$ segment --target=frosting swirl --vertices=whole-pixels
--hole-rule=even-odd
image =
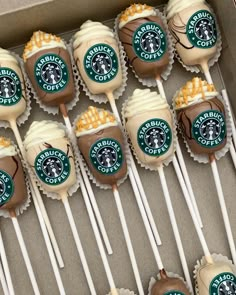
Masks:
[[[83,113],[79,118],[76,124],[76,136],[78,137],[86,134],[90,134],[109,127],[118,125],[114,115],[107,111],[103,109],[97,109],[96,107],[90,106],[89,106],[88,110]]]
[[[169,0],[168,4],[167,5],[166,11],[167,19],[168,20],[173,17],[173,16],[186,8],[194,5],[199,4],[205,3],[205,0]]]
[[[13,156],[17,154],[17,152],[14,146],[15,145],[12,145],[10,140],[4,137],[0,137],[0,158],[6,157],[9,156]]]
[[[114,34],[112,30],[108,27],[104,25],[100,22],[96,22],[89,20],[82,24],[80,28],[80,29],[74,36],[73,48],[75,49],[79,47],[83,42],[88,41],[94,39],[100,38],[104,38],[109,37],[114,38]]]
[[[31,125],[25,137],[24,143],[26,150],[30,147],[37,144],[51,140],[62,138],[66,137],[65,131],[57,122],[44,120],[40,122],[38,121],[34,121]]]
[[[26,45],[24,49],[23,56],[24,61],[25,61],[33,55],[42,50],[58,47],[62,47],[62,48],[66,49],[66,45],[65,44],[60,37],[57,36],[52,34],[46,33],[41,31],[37,31],[35,32],[34,32],[30,40]]]
[[[144,18],[148,16],[155,16],[156,14],[154,7],[149,6],[145,4],[133,4],[130,6],[123,12],[122,13],[119,20],[119,30],[129,22],[136,19],[140,18]]]
[[[160,96],[157,92],[151,92],[150,89],[142,89],[144,90],[139,89],[135,89],[132,96],[128,98],[128,102],[125,108],[125,110],[124,114],[125,118],[129,118],[135,115],[145,112],[167,108],[168,108],[168,105],[165,99]]]
[[[17,60],[9,51],[2,48],[0,48],[0,62],[3,61],[9,61],[13,62],[18,65],[18,61]]]
[[[196,77],[189,81],[188,81],[180,90],[174,98],[174,105],[175,109],[178,109],[188,107],[188,106],[205,100],[210,99],[218,95],[218,93],[215,89],[214,85],[212,84],[208,84],[207,81],[201,79],[201,78]]]

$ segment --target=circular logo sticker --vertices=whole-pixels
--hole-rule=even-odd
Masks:
[[[69,80],[69,74],[67,66],[64,60],[59,56],[55,54],[45,54],[36,61],[34,70],[35,72],[35,77],[37,82],[41,89],[45,91],[45,92],[52,93],[58,92],[64,89],[66,86]]]
[[[232,273],[226,272],[218,275],[211,281],[211,283],[209,287],[209,294],[212,295],[231,295],[236,294],[236,278],[234,274]]]
[[[174,290],[164,293],[164,295],[185,295],[185,294],[177,290]]]
[[[115,140],[111,138],[106,138],[96,141],[90,149],[90,159],[93,165],[97,171],[103,174],[113,174],[115,173],[121,168],[123,160],[123,156],[122,149],[118,141]]]
[[[207,111],[203,112],[199,115],[197,117],[194,121],[192,127],[192,134],[194,138],[198,143],[204,147],[210,148],[215,147],[221,144],[223,141],[226,135],[226,126],[225,119],[223,114],[217,111],[211,110],[212,111]]]
[[[147,22],[138,27],[134,33],[133,38],[133,47],[136,54],[140,59],[147,62],[151,62],[159,60],[164,54],[166,51],[167,45],[166,36],[164,32],[160,26],[153,22]]]
[[[68,156],[62,151],[58,149],[53,148],[49,148],[49,149],[44,150],[40,153],[38,155],[35,160],[35,169],[38,176],[43,182],[49,185],[58,185],[64,182],[69,177],[70,171],[70,164]]]
[[[150,156],[160,156],[167,152],[171,144],[172,140],[172,134],[171,129],[167,122],[161,119],[152,119],[143,123],[138,130],[137,135],[137,139],[139,146],[143,152]]]
[[[193,14],[190,18],[187,24],[186,30],[188,39],[189,39],[190,43],[196,47],[201,48],[210,48],[214,46],[216,44],[217,40],[217,34],[216,23],[214,17],[209,11],[205,10],[200,10]]]
[[[101,43],[102,44],[97,44],[91,47],[86,53],[84,59],[84,67],[87,74],[92,80],[99,83],[103,83],[108,82],[115,78],[118,72],[118,67],[119,67],[117,55],[113,48],[107,44],[103,44]]]
[[[9,68],[0,68],[0,105],[7,106],[15,105],[21,99],[22,93],[21,82],[16,72]]]
[[[8,202],[11,197],[13,196],[14,190],[14,183],[11,176],[7,173],[4,171],[0,169],[0,206],[1,206]]]

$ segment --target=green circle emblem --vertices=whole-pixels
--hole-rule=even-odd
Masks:
[[[119,67],[117,54],[113,48],[107,44],[99,43],[89,48],[84,57],[84,67],[87,74],[93,81],[100,83],[105,83],[110,81],[115,78],[118,72]]]
[[[36,173],[40,180],[49,185],[58,185],[66,181],[70,174],[70,168],[71,170],[69,159],[67,155],[62,151],[58,149],[52,148],[48,148],[39,153],[35,160],[34,166],[35,168]]]
[[[0,169],[0,206],[1,206],[8,202],[13,195],[14,193],[14,183],[12,178],[9,174],[4,171]]]
[[[212,295],[231,295],[236,294],[236,278],[234,274],[233,273],[225,272],[223,273],[221,273],[215,277],[214,278],[211,282],[209,288],[209,294]]]
[[[121,167],[123,162],[123,155],[121,146],[118,141],[117,141],[112,138],[104,138],[95,142],[90,149],[90,158],[91,162],[96,170],[100,173],[109,175],[112,174],[116,173]]]
[[[185,295],[185,294],[177,290],[172,290],[170,291],[163,294],[165,295]]]
[[[55,93],[60,91],[64,89],[66,86],[69,80],[69,74],[67,66],[64,60],[59,56],[55,54],[51,54],[49,53],[42,56],[36,61],[34,71],[35,74],[35,78],[40,88],[46,92],[51,93]]]
[[[139,26],[136,30],[133,35],[133,39],[132,41],[134,50],[137,56],[142,60],[148,62],[153,62],[159,60],[164,54],[166,52],[167,46],[166,34],[165,33],[159,25],[153,22],[148,22]]]
[[[20,79],[16,72],[9,68],[0,68],[0,105],[5,106],[11,106],[17,104],[21,98],[22,94],[22,90],[21,83]]]
[[[192,127],[192,134],[193,138],[197,141],[197,143],[204,147],[210,148],[215,147],[221,144],[225,138],[226,136],[226,126],[225,119],[224,115],[220,112],[213,110],[209,110],[211,111],[206,111],[199,114],[194,121]]]
[[[169,125],[165,120],[159,119],[150,119],[142,124],[138,130],[137,135],[137,139],[139,146],[144,153],[150,156],[152,156],[157,157],[162,155],[168,151],[171,145],[172,139],[172,133],[171,129]]]
[[[214,16],[207,10],[199,10],[191,16],[187,24],[186,28],[187,36],[191,44],[196,47],[201,48],[210,48],[214,46],[216,44],[217,40],[217,35],[216,22]]]

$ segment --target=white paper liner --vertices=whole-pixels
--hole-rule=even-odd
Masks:
[[[22,74],[24,81],[23,86],[21,82],[22,89],[26,90],[25,91],[26,108],[24,111],[16,120],[17,125],[19,126],[25,123],[25,122],[28,118],[30,114],[31,108],[31,97],[30,92],[25,82],[26,80],[26,75],[25,70],[23,65],[23,61],[20,57],[20,56],[15,53],[11,51],[9,51],[11,55],[15,57],[17,60],[19,64]],[[0,127],[7,128],[11,127],[10,126],[10,124],[6,121],[0,121]]]
[[[77,143],[75,146],[76,150],[76,153],[79,153],[82,159],[86,172],[88,175],[91,181],[98,187],[105,190],[110,189],[112,189],[111,185],[101,183],[98,181],[96,179],[91,171],[88,166],[83,156],[79,150]],[[130,157],[129,148],[124,132],[123,126],[120,126],[122,125],[118,123],[118,128],[119,126],[123,134],[124,142],[124,146],[125,148],[124,153],[126,157],[127,168],[127,172],[125,176],[117,181],[117,186],[120,186],[126,179],[128,175],[128,167],[130,167]],[[76,124],[80,117],[83,113],[81,113],[81,114],[77,116],[73,123],[73,128],[75,134],[76,127]]]
[[[127,289],[122,288],[120,289],[117,288],[117,290],[119,294],[120,295],[136,295],[134,292]],[[107,294],[107,295],[111,295],[111,292]]]
[[[15,155],[18,155],[21,161],[22,167],[23,167],[27,192],[27,198],[24,203],[23,203],[15,208],[16,217],[24,213],[23,212],[27,210],[27,209],[30,205],[31,201],[31,194],[30,190],[29,179],[27,173],[27,166],[23,159],[19,150],[15,143],[9,139],[7,140],[10,140],[15,149],[17,154]],[[11,218],[11,217],[8,210],[6,209],[0,209],[0,216],[6,218]]]
[[[126,121],[124,113],[128,102],[128,99],[123,103],[121,112],[122,118],[122,122],[125,134],[131,149],[132,150],[135,157],[140,166],[146,169],[148,169],[152,171],[157,171],[159,166],[156,164],[153,165],[149,164],[144,164],[144,163],[140,161],[134,148],[128,133],[126,127]],[[173,153],[166,159],[161,163],[165,165],[166,166],[168,166],[172,161],[175,153],[177,141],[178,140],[177,137],[176,119],[173,110],[172,111],[168,105],[168,108],[170,111],[172,115],[173,121],[173,128],[171,128],[172,132],[173,149]]]
[[[230,111],[228,103],[224,100],[220,94],[219,93],[216,97],[223,103],[225,110],[226,125],[227,135],[226,143],[224,147],[220,150],[214,153],[215,158],[218,160],[224,156],[228,151],[232,142],[232,137],[231,139],[232,133],[232,129]],[[193,153],[189,146],[185,137],[181,130],[179,128],[179,131],[181,134],[188,151],[190,155],[194,160],[199,162],[200,163],[208,164],[209,162],[209,154],[199,154]],[[179,90],[175,93],[174,98],[176,97],[180,90]],[[175,111],[174,114],[176,123],[177,122],[176,113]],[[174,108],[174,103],[173,105],[173,110]]]
[[[183,282],[188,290],[191,295],[192,293],[189,286],[187,284],[185,280],[177,274],[176,274],[172,272],[167,272],[166,270],[166,275],[167,273],[168,277],[174,278],[177,278],[183,281]],[[154,277],[151,277],[150,282],[149,280],[148,295],[150,295],[152,294],[151,291],[154,285],[157,281],[161,279],[160,275],[158,272],[156,280]]]
[[[75,63],[74,65],[74,60],[73,60],[71,51],[67,43],[63,40],[69,53],[72,67],[72,73],[73,77],[72,78],[74,82],[75,94],[74,98],[68,103],[66,105],[68,111],[72,110],[75,106],[79,100],[80,91],[79,90],[79,84],[78,79],[79,81],[79,75]],[[28,89],[31,95],[36,101],[43,110],[50,114],[55,115],[59,113],[59,106],[48,106],[43,103],[39,98],[27,74],[25,74],[25,80],[26,86]]]
[[[155,11],[158,17],[160,17],[163,23],[165,32],[166,34],[168,48],[169,56],[169,63],[167,67],[163,73],[161,75],[162,79],[167,80],[167,79],[171,72],[173,66],[174,60],[174,47],[172,42],[173,42],[171,35],[168,28],[167,21],[163,14],[156,8],[155,7]],[[135,71],[133,67],[130,65],[131,68],[135,76],[142,84],[143,85],[149,87],[156,87],[157,83],[155,79],[153,78],[149,78],[143,79],[139,77],[138,76]],[[122,13],[121,13],[116,17],[115,22],[115,27],[114,27],[116,39],[120,42],[119,40],[118,33],[119,27],[118,29],[119,21],[120,17]]]
[[[212,256],[214,262],[223,262],[229,265],[232,269],[235,275],[236,275],[236,266],[232,263],[233,262],[226,257],[221,254],[219,254],[214,253],[210,256]],[[204,256],[200,259],[202,260],[197,260],[196,264],[194,268],[193,275],[195,282],[195,291],[197,295],[199,295],[199,289],[197,283],[197,274],[200,268],[201,267],[205,265],[206,263],[205,257]]]
[[[120,41],[116,40],[117,42],[119,54],[118,59],[119,57],[122,74],[122,82],[121,86],[113,91],[113,94],[115,99],[119,99],[124,92],[127,85],[127,76],[128,74],[125,59],[125,53],[122,45]],[[107,103],[108,99],[106,95],[102,93],[100,94],[92,94],[89,90],[78,71],[77,65],[75,65],[77,69],[78,72],[79,82],[82,86],[83,90],[88,97],[95,102],[100,104],[103,103]],[[73,43],[74,39],[73,36],[69,43],[70,45],[71,51],[73,51]],[[73,54],[72,53],[73,63],[74,64],[76,64],[74,58]]]
[[[218,61],[221,54],[222,46],[222,41],[220,29],[217,19],[217,18],[213,10],[209,4],[210,3],[205,2],[205,3],[209,8],[214,17],[216,22],[217,36],[217,41],[216,45],[217,49],[215,54],[208,62],[209,69],[211,67]],[[195,66],[189,66],[184,64],[177,51],[175,47],[175,40],[171,34],[171,36],[172,42],[174,50],[174,54],[176,58],[182,65],[186,70],[191,72],[194,73],[194,72],[197,73],[202,72],[202,71],[201,67],[197,65]],[[164,9],[164,14],[166,17],[166,7],[168,6],[165,6]]]
[[[69,196],[72,196],[78,189],[80,185],[79,182],[79,176],[80,170],[79,172],[78,158],[76,154],[76,150],[74,150],[73,146],[74,146],[71,140],[71,138],[65,126],[61,123],[56,123],[62,128],[63,128],[66,133],[66,139],[67,137],[71,145],[73,153],[75,165],[76,175],[76,180],[75,184],[70,187],[67,192]],[[48,197],[52,199],[61,200],[61,195],[60,197],[59,193],[49,192],[42,186],[41,182],[37,176],[36,175],[34,168],[29,165],[29,163],[27,163],[27,169],[30,174],[34,180],[37,184],[40,190]]]

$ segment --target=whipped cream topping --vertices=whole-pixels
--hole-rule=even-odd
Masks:
[[[122,13],[119,20],[119,30],[129,22],[136,19],[140,18],[144,18],[150,16],[155,16],[156,14],[154,7],[149,6],[145,4],[133,4],[130,6],[123,12]]]
[[[2,48],[0,48],[0,67],[1,65],[1,61],[9,61],[14,63],[18,65],[18,61],[17,60],[9,51]]]
[[[44,120],[40,122],[38,121],[34,121],[31,125],[25,137],[24,143],[26,150],[32,146],[45,142],[56,139],[64,138],[66,136],[65,131],[57,122]]]
[[[60,37],[57,36],[52,34],[46,33],[41,31],[38,31],[34,32],[30,40],[26,45],[24,49],[23,56],[24,61],[25,61],[32,56],[42,50],[54,48],[59,47],[66,49],[66,45],[65,44]]]
[[[79,118],[76,124],[76,136],[79,137],[86,134],[90,134],[95,133],[103,129],[113,126],[117,126],[118,124],[113,114],[103,109],[97,109],[96,107],[90,106],[87,111],[84,112]]]
[[[195,104],[212,98],[218,95],[218,93],[215,89],[214,85],[212,84],[208,84],[207,81],[203,80],[200,78],[195,77],[190,81],[187,82],[180,90],[176,95],[173,100],[174,100],[174,105],[175,109],[179,109],[187,107],[193,104]]]
[[[171,19],[174,15],[191,6],[199,4],[204,4],[205,2],[205,0],[169,0],[169,1],[167,5],[166,12],[167,16],[167,20]]]
[[[110,38],[114,38],[114,34],[112,30],[108,27],[104,25],[100,22],[96,22],[89,20],[82,24],[80,28],[80,29],[74,36],[73,48],[75,49],[79,47],[83,42],[88,41],[95,39],[106,38],[106,37]]]
[[[124,114],[125,118],[129,118],[133,116],[141,113],[146,112],[168,108],[168,105],[165,99],[160,96],[157,92],[151,92],[150,89],[142,89],[144,90],[139,89],[135,89],[132,95],[128,98],[128,102],[126,106]]]
[[[17,152],[14,146],[14,145],[11,144],[10,140],[8,140],[8,139],[4,137],[0,137],[0,158],[3,158],[9,156],[13,156],[17,154]]]

